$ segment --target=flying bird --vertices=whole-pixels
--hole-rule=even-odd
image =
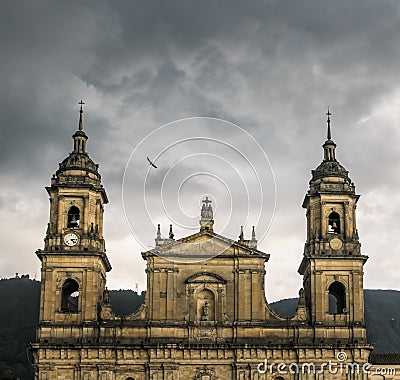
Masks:
[[[147,159],[149,163],[152,167],[157,168],[157,167],[149,158],[148,156]]]

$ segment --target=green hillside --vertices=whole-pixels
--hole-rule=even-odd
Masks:
[[[27,343],[35,341],[35,332],[39,311],[40,282],[31,280],[26,277],[0,280],[0,339],[0,380],[18,379],[25,380],[32,380],[31,356],[27,350]],[[367,326],[367,336],[369,341],[375,343],[375,351],[382,352],[400,352],[400,291],[388,290],[365,290],[365,315]],[[111,290],[110,296],[114,312],[121,316],[130,314],[136,310],[144,300],[145,292],[139,295],[131,290]],[[270,305],[282,316],[289,316],[294,314],[297,304],[297,298],[280,300]]]

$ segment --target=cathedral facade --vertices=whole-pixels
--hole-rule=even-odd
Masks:
[[[135,314],[124,317],[114,316],[106,286],[106,274],[112,269],[106,253],[103,232],[103,212],[108,200],[98,168],[86,152],[87,136],[83,128],[81,107],[78,129],[73,136],[73,152],[61,163],[46,189],[50,198],[50,216],[43,248],[35,252],[42,263],[40,314],[36,341],[32,346],[36,380],[182,380],[341,379],[384,379],[375,374],[369,360],[373,346],[367,342],[364,315],[363,282],[363,267],[368,257],[362,254],[356,223],[356,207],[359,197],[347,171],[336,159],[336,146],[331,137],[329,115],[327,139],[323,145],[323,161],[313,172],[303,204],[307,221],[307,237],[298,272],[304,278],[295,315],[289,318],[279,316],[268,304],[265,297],[265,268],[270,255],[258,250],[254,228],[251,240],[245,240],[243,234],[235,241],[215,233],[212,204],[207,198],[203,202],[198,233],[176,240],[172,234],[165,240],[158,229],[155,248],[141,254],[146,263],[147,285],[145,301]]]

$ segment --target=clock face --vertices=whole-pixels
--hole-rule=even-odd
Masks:
[[[332,238],[329,243],[331,248],[334,250],[339,250],[341,249],[343,245],[342,241],[338,238]]]
[[[68,246],[74,246],[78,243],[79,239],[78,235],[77,235],[74,233],[67,233],[64,237],[64,243]]]

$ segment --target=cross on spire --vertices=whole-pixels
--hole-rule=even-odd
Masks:
[[[212,201],[208,199],[207,195],[204,201],[203,199],[202,201],[206,206],[207,208],[211,202],[212,204]]]
[[[85,104],[82,100],[78,103],[80,106],[80,113],[83,113],[83,108],[81,107]]]

